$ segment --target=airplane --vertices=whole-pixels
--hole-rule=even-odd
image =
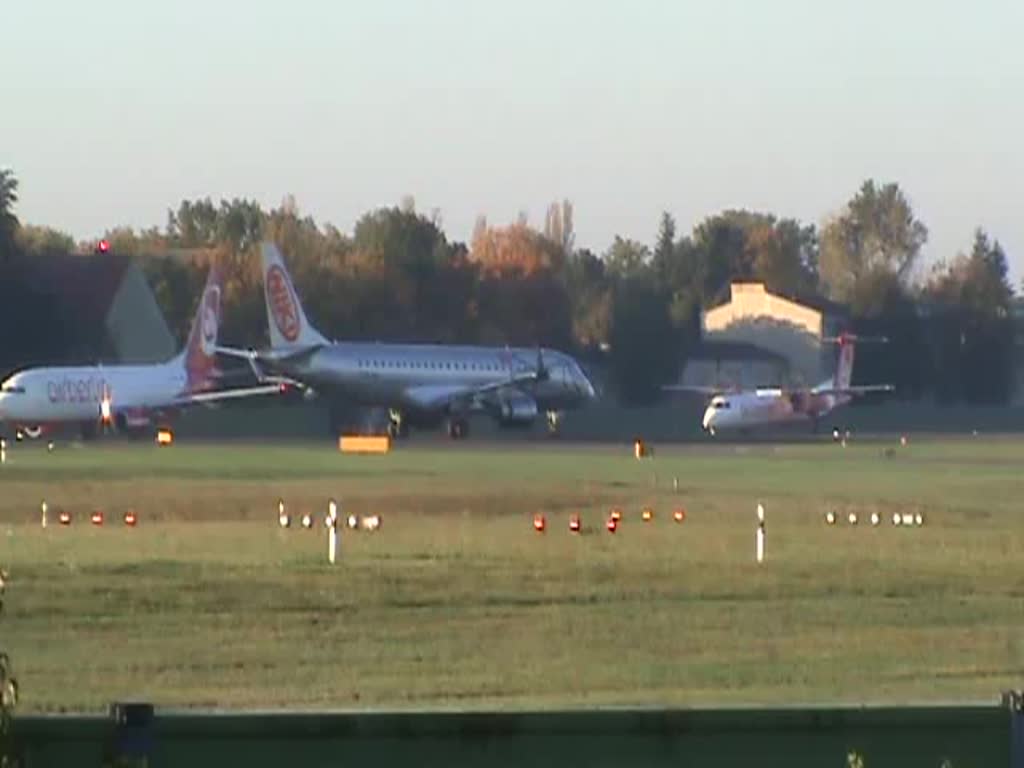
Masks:
[[[178,409],[191,405],[280,392],[283,384],[261,383],[257,386],[231,389],[215,389],[220,372],[216,367],[216,345],[220,316],[221,288],[219,270],[212,266],[194,319],[185,349],[173,359],[158,364],[42,367],[29,368],[16,372],[0,384],[0,425],[14,426],[17,438],[38,438],[46,431],[64,424],[79,424],[83,438],[93,438],[99,431],[140,432]]]
[[[448,435],[455,440],[468,436],[470,412],[488,412],[502,427],[530,426],[545,411],[550,431],[556,431],[562,410],[579,407],[596,398],[594,387],[572,356],[553,350],[502,347],[330,341],[309,323],[278,248],[270,242],[261,243],[264,293],[271,346],[263,351],[217,348],[223,353],[247,357],[260,381],[290,382],[327,397],[331,405],[330,428],[335,435],[343,426],[345,404],[389,409],[387,432],[393,437],[405,437],[411,426],[432,427],[446,420]]]
[[[860,338],[853,334],[846,333],[822,341],[838,344],[839,358],[834,376],[813,388],[762,388],[729,392],[718,389],[675,385],[665,386],[665,390],[701,392],[712,395],[702,417],[702,429],[712,436],[725,430],[745,430],[758,427],[804,422],[808,422],[816,432],[819,420],[837,407],[849,403],[854,397],[877,392],[892,392],[895,388],[888,384],[851,386],[855,346],[858,341],[886,340]]]

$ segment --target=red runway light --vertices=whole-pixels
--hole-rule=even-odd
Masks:
[[[570,518],[569,525],[570,531],[574,533],[579,533],[581,529],[581,522],[580,518],[578,514],[573,514]]]
[[[132,511],[125,512],[124,520],[125,524],[129,526],[135,526],[137,523],[137,518],[136,514]]]
[[[685,514],[685,510],[681,509],[676,509],[673,514],[673,518],[675,522],[680,523],[684,522],[686,516]]]
[[[93,525],[102,525],[104,517],[102,511],[94,511],[91,516],[91,521]]]
[[[59,521],[61,525],[70,525],[71,521],[71,514],[65,511],[61,511],[59,515]]]
[[[607,520],[606,527],[609,533],[615,533],[617,529],[618,523],[617,519],[613,516]]]
[[[544,516],[540,514],[534,515],[533,524],[534,529],[538,532],[544,532],[546,526],[546,522]]]

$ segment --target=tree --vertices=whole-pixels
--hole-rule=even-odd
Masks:
[[[185,343],[195,311],[194,303],[202,291],[206,278],[205,270],[198,265],[171,257],[149,257],[142,262],[143,272],[171,332],[180,347]]]
[[[19,222],[13,211],[14,207],[18,200],[17,190],[18,186],[18,181],[11,170],[0,168],[0,258],[10,258],[16,250],[15,235],[19,227]]]
[[[428,324],[433,314],[427,306],[427,296],[437,295],[433,285],[452,262],[453,251],[435,220],[416,213],[412,199],[408,198],[401,207],[379,209],[364,215],[357,223],[353,234],[354,261],[375,278],[388,275],[395,290],[395,299],[400,301],[395,308],[399,315],[391,320],[392,331],[400,336],[429,340],[438,338],[441,330]]]
[[[526,277],[543,272],[555,273],[562,271],[567,254],[563,252],[562,246],[521,221],[502,227],[490,227],[481,216],[476,225],[469,258],[480,266],[484,273],[511,276],[516,274]]]
[[[1011,314],[1013,291],[1008,279],[1007,259],[1002,246],[979,227],[975,233],[971,253],[959,255],[951,264],[939,264],[924,293],[932,302],[933,323],[932,336],[941,383],[940,398],[947,401],[962,399],[974,403],[1006,403],[1013,389],[1013,328]]]
[[[850,302],[858,293],[858,284],[879,272],[892,275],[905,284],[928,235],[927,227],[915,217],[911,205],[897,184],[891,183],[879,188],[873,180],[867,180],[842,213],[827,223],[822,233],[820,255],[821,277],[833,299]]]
[[[862,311],[852,317],[852,328],[857,334],[867,337],[886,337],[886,344],[866,344],[858,346],[855,370],[855,383],[885,383],[894,385],[897,397],[906,400],[918,399],[931,387],[935,379],[933,372],[933,360],[926,342],[925,331],[915,298],[895,275],[878,272],[862,280],[857,289],[869,297],[856,302]]]
[[[18,228],[15,238],[18,249],[23,253],[30,256],[35,256],[72,253],[75,249],[75,241],[69,234],[49,227],[30,225],[23,225]]]
[[[662,214],[659,224],[659,229],[653,256],[653,264],[658,265],[663,264],[671,260],[675,249],[676,225],[675,220],[669,212],[665,211]]]
[[[604,257],[609,272],[622,279],[640,276],[650,266],[651,258],[650,251],[647,246],[630,239],[624,239],[617,235]]]
[[[814,226],[803,226],[794,219],[778,219],[772,214],[742,210],[727,210],[703,220],[693,231],[692,248],[679,254],[687,257],[691,264],[685,273],[690,292],[698,291],[704,304],[713,304],[725,298],[731,282],[749,280],[764,282],[769,290],[784,295],[795,296],[817,292],[817,238]],[[675,284],[673,290],[678,291],[682,286]]]
[[[560,203],[552,203],[547,210],[545,221],[544,236],[560,250],[563,262],[573,251],[575,239],[572,204],[567,198]]]
[[[656,289],[651,276],[642,274],[626,278],[617,285],[614,296],[610,335],[609,374],[622,402],[632,405],[650,404],[659,397],[661,385],[667,383],[677,374],[682,358],[679,340],[671,321],[666,300]]]
[[[571,255],[566,263],[564,280],[571,308],[573,337],[577,345],[584,347],[599,347],[609,340],[612,300],[612,281],[606,270],[605,262],[588,250],[584,249]]]
[[[769,290],[784,295],[796,296],[815,293],[817,289],[817,237],[813,224],[805,227],[792,219],[775,220],[769,216],[766,221],[755,224],[746,231],[746,261],[750,266],[752,276],[764,283]]]

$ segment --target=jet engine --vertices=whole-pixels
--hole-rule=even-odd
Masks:
[[[116,431],[120,433],[140,436],[146,433],[155,424],[154,413],[143,409],[128,409],[116,411],[113,416],[113,423]]]
[[[536,401],[527,395],[512,395],[502,397],[498,402],[498,423],[504,427],[531,425],[538,415],[538,407]]]

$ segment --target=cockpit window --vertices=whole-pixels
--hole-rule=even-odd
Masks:
[[[25,387],[16,385],[11,382],[5,382],[0,388],[0,392],[15,394],[23,394],[26,392]]]
[[[712,401],[711,407],[716,410],[725,409],[729,409],[730,405],[729,401],[720,399]]]

